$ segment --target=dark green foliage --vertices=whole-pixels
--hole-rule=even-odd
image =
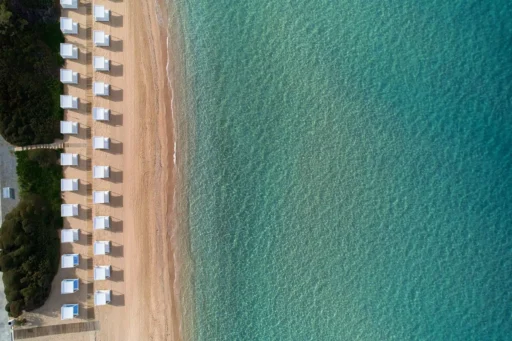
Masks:
[[[50,293],[52,281],[58,269],[59,259],[59,240],[57,231],[61,226],[60,216],[56,215],[48,202],[42,197],[35,195],[23,196],[18,206],[7,215],[0,230],[0,261],[6,296],[9,303],[5,308],[11,316],[16,317],[20,315],[23,310],[31,310],[43,305]]]
[[[62,167],[58,164],[58,160],[60,151],[48,149],[37,149],[28,151],[16,152],[18,181],[20,186],[22,196],[32,194],[36,194],[40,196],[50,203],[50,205],[56,214],[60,214],[61,197],[60,188],[60,181],[62,177]]]
[[[56,138],[61,136],[59,132],[59,121],[63,116],[59,101],[59,96],[62,92],[62,85],[59,80],[59,68],[64,63],[59,54],[59,44],[64,41],[57,19],[59,11],[55,9],[53,1],[39,0],[0,0],[0,132],[8,142],[17,145],[23,145],[45,143],[51,143]]]
[[[17,207],[7,215],[0,230],[0,269],[3,273],[3,279],[6,297],[8,301],[6,308],[10,315],[16,317],[20,315],[23,310],[31,310],[41,306],[49,296],[52,282],[58,268],[60,250],[59,246],[58,229],[62,228],[62,219],[60,215],[61,198],[60,193],[60,180],[62,176],[62,169],[57,163],[60,151],[45,149],[16,152],[18,180],[21,190],[21,200]]]

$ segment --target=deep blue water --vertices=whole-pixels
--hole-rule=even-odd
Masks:
[[[198,340],[512,340],[512,2],[504,0],[485,1],[367,0],[273,0],[251,1],[219,0],[178,0],[178,5],[184,28],[186,89],[190,103],[182,118],[188,126],[188,138],[187,203],[193,273],[194,336]]]

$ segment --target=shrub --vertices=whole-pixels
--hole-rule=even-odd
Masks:
[[[59,240],[57,230],[61,227],[60,222],[48,202],[38,195],[24,196],[17,207],[7,215],[0,231],[0,264],[2,264],[3,280],[7,299],[9,303],[8,310],[11,316],[16,317],[20,315],[23,310],[31,310],[42,306],[50,294],[52,280],[57,272],[59,261]]]
[[[0,0],[0,132],[9,143],[17,145],[23,145],[53,142],[55,138],[60,137],[59,126],[59,121],[63,116],[63,112],[60,107],[59,98],[63,88],[59,80],[59,68],[64,63],[59,54],[59,44],[64,41],[53,6],[52,1],[28,1]]]
[[[49,202],[56,215],[59,215],[61,202],[60,181],[62,177],[62,168],[58,163],[60,150],[42,149],[25,151],[16,152],[17,164],[16,170],[18,177],[18,181],[21,191],[21,196],[33,194],[39,195]]]

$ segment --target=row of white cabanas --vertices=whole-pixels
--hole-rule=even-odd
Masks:
[[[63,17],[59,20],[61,29],[64,34],[78,34],[79,24],[70,18]],[[79,290],[80,282],[78,278],[64,279],[61,283],[61,294],[71,294]],[[64,304],[61,308],[61,320],[73,319],[79,315],[79,304]],[[74,268],[80,266],[80,254],[62,254],[61,259],[61,268]],[[60,47],[60,53],[63,58],[70,59],[78,59],[79,50],[74,44],[62,43]],[[60,81],[65,84],[78,84],[79,74],[70,69],[60,69]],[[80,229],[62,229],[61,234],[61,243],[77,242],[80,238]],[[110,278],[111,270],[111,265],[99,265],[94,267],[94,281],[101,281]],[[111,302],[111,290],[96,290],[94,294],[94,305],[101,306]],[[95,21],[109,22],[110,18],[110,11],[103,6],[93,5],[93,16]],[[111,224],[111,216],[95,216],[93,220],[93,229],[98,230],[110,229]],[[95,241],[93,245],[94,255],[105,255],[111,252],[111,241]],[[110,36],[103,31],[93,31],[93,41],[96,46],[110,46]],[[93,56],[93,67],[95,71],[110,71],[110,61],[104,57]],[[68,95],[61,95],[60,104],[62,109],[78,109],[78,98]],[[79,123],[70,121],[61,121],[60,128],[62,134],[78,134]],[[61,209],[61,217],[78,216],[80,208],[78,204],[62,204]],[[79,154],[61,153],[61,166],[77,166],[79,162]],[[101,82],[93,82],[93,94],[97,96],[109,96],[110,85]],[[98,204],[105,204],[110,202],[110,191],[93,191],[93,203]],[[77,191],[79,187],[79,179],[61,179],[61,191]],[[102,136],[93,136],[93,149],[110,149],[110,139]],[[108,108],[93,107],[93,120],[108,121],[110,112]],[[110,178],[110,166],[93,166],[93,178]],[[60,0],[61,7],[71,9],[78,9],[79,0]]]

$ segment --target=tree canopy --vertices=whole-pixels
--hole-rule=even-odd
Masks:
[[[59,259],[59,240],[57,230],[59,223],[48,202],[38,196],[34,195],[22,198],[18,206],[7,215],[0,230],[0,268],[3,273],[3,280],[5,288],[5,292],[8,302],[6,309],[12,317],[18,317],[24,310],[31,310],[43,305],[50,293],[52,281],[58,269]]]
[[[3,273],[4,289],[8,303],[6,309],[12,317],[17,317],[25,310],[30,310],[40,307],[49,296],[52,281],[58,269],[60,250],[58,234],[58,229],[62,228],[62,219],[60,215],[61,198],[60,193],[60,180],[62,176],[62,169],[57,162],[59,151],[46,149],[16,152],[18,180],[21,190],[21,200],[17,207],[6,216],[0,230],[0,269]]]
[[[55,7],[53,1],[45,0],[22,1],[18,0],[0,0],[0,133],[9,142],[16,145],[23,145],[53,142],[56,137],[60,137],[59,128],[59,121],[63,116],[59,98],[62,91],[62,86],[59,80],[59,68],[64,63],[59,54],[59,45],[63,40],[58,21],[58,11]]]

